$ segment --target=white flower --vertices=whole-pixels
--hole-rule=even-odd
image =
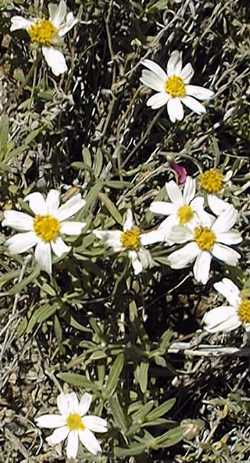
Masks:
[[[228,171],[225,176],[220,169],[216,168],[212,168],[205,171],[199,175],[198,180],[199,186],[201,190],[207,194],[208,205],[213,204],[213,210],[216,215],[219,215],[225,211],[228,207],[232,207],[230,204],[218,197],[218,195],[221,195],[224,189],[224,187],[229,181],[232,176],[232,170]]]
[[[162,241],[162,232],[157,230],[145,233],[141,233],[139,227],[135,226],[131,210],[129,208],[123,228],[123,231],[116,230],[112,231],[103,231],[95,230],[94,233],[96,237],[104,241],[107,246],[112,248],[114,252],[118,252],[127,251],[129,257],[132,263],[133,268],[136,275],[140,273],[144,269],[153,265],[153,262],[149,251],[143,247],[157,242]]]
[[[42,52],[48,65],[52,70],[53,73],[57,76],[67,71],[67,65],[63,54],[59,48],[62,44],[62,37],[69,31],[70,31],[77,22],[77,20],[71,12],[67,14],[66,1],[61,0],[58,6],[54,4],[49,4],[48,7],[50,16],[49,19],[34,18],[26,19],[20,16],[15,16],[11,18],[11,26],[10,30],[13,31],[21,29],[25,29],[29,35],[32,42],[39,44],[42,48]]]
[[[83,207],[85,203],[80,194],[75,195],[64,204],[59,207],[60,192],[51,189],[45,200],[41,193],[31,193],[25,198],[34,214],[34,217],[22,212],[10,210],[4,212],[4,216],[3,225],[11,227],[21,232],[8,239],[6,243],[11,254],[17,254],[26,252],[35,245],[35,258],[41,269],[50,274],[52,269],[52,250],[58,258],[71,249],[63,241],[60,235],[79,235],[86,223],[65,220],[74,215]]]
[[[57,403],[60,415],[52,414],[44,415],[40,417],[36,418],[36,422],[39,427],[50,428],[57,428],[47,439],[47,442],[51,445],[55,445],[63,441],[67,438],[67,447],[66,452],[68,458],[76,458],[78,450],[79,440],[86,447],[88,451],[95,455],[102,450],[101,449],[100,445],[93,432],[104,433],[107,431],[107,422],[106,420],[93,415],[86,415],[89,409],[92,398],[91,394],[85,393],[79,402],[75,393],[66,394],[62,393],[57,397]]]
[[[152,61],[147,59],[141,62],[143,65],[150,70],[143,70],[140,80],[143,84],[156,91],[156,94],[149,98],[146,105],[156,110],[166,104],[170,120],[174,122],[177,120],[182,120],[184,116],[183,104],[196,113],[200,114],[206,112],[205,108],[198,100],[208,100],[213,96],[213,92],[200,86],[188,85],[194,73],[193,69],[190,63],[189,63],[182,67],[182,54],[178,51],[174,51],[169,58],[167,65],[167,72],[164,71],[159,65]]]
[[[250,298],[244,296],[244,292],[239,291],[241,290],[230,280],[225,277],[222,281],[214,285],[215,289],[226,298],[229,304],[228,306],[221,306],[213,309],[206,313],[202,320],[205,324],[205,329],[209,332],[214,333],[220,331],[228,332],[237,328],[243,324],[248,331],[250,327]]]
[[[204,197],[195,197],[196,181],[189,176],[186,179],[183,191],[173,180],[165,184],[168,196],[171,202],[159,201],[154,201],[150,206],[150,211],[156,214],[169,216],[158,226],[165,234],[165,240],[170,243],[172,242],[168,238],[169,233],[174,225],[189,225],[199,218],[208,216],[204,209]]]
[[[240,233],[236,231],[230,231],[235,223],[238,215],[235,209],[232,207],[226,210],[217,218],[210,216],[210,224],[208,215],[207,221],[194,222],[191,226],[174,226],[168,237],[176,243],[182,243],[189,242],[185,246],[169,255],[168,258],[170,266],[175,269],[179,269],[184,268],[195,261],[193,269],[195,279],[205,285],[208,280],[211,260],[214,257],[228,264],[233,266],[237,265],[240,254],[226,245],[234,245],[240,243],[242,240]]]

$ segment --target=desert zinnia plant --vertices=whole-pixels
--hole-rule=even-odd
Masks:
[[[87,415],[92,399],[91,394],[87,393],[83,394],[79,403],[76,393],[70,393],[66,394],[62,393],[57,397],[57,403],[60,415],[52,414],[43,415],[36,418],[36,422],[39,427],[51,429],[52,428],[56,428],[54,432],[46,439],[50,445],[55,445],[67,439],[67,445],[66,452],[68,458],[76,458],[78,452],[79,442],[91,453],[95,455],[99,452],[101,452],[101,447],[93,432],[104,433],[107,431],[107,422],[105,419],[92,415]]]
[[[153,109],[157,109],[165,105],[166,105],[170,120],[174,123],[178,120],[181,121],[184,116],[183,104],[196,113],[199,114],[206,112],[206,107],[197,100],[208,100],[213,96],[213,92],[200,86],[189,85],[194,73],[194,71],[190,62],[183,67],[182,62],[182,54],[176,50],[171,55],[168,61],[166,71],[161,68],[158,64],[151,60],[147,59],[141,62],[148,70],[143,70],[140,80],[143,84],[156,91],[157,93],[149,98],[147,105]]]
[[[227,209],[218,217],[209,217],[205,222],[202,218],[188,226],[174,226],[169,234],[169,238],[176,243],[187,243],[180,249],[175,251],[168,256],[170,266],[175,269],[185,268],[194,262],[193,270],[195,279],[199,282],[206,284],[209,278],[211,260],[215,258],[232,266],[236,266],[241,256],[236,250],[229,246],[240,243],[242,240],[240,233],[232,229],[237,219],[238,214],[236,210],[232,207]]]
[[[223,278],[223,280],[214,285],[215,289],[226,299],[229,305],[223,305],[215,308],[207,312],[203,318],[204,326],[208,332],[215,333],[220,331],[228,332],[233,330],[242,325],[248,330],[250,329],[250,304],[249,291],[241,291],[229,278]]]
[[[72,12],[67,13],[67,8],[65,0],[61,0],[58,6],[50,3],[48,6],[49,12],[49,19],[35,18],[26,19],[21,16],[13,16],[11,19],[11,31],[25,29],[30,37],[31,42],[40,46],[45,59],[48,65],[52,70],[53,73],[57,76],[67,71],[67,66],[64,55],[62,51],[64,35],[72,29],[77,22],[77,19],[73,16]]]
[[[66,245],[61,237],[64,235],[79,235],[84,227],[86,223],[67,220],[77,213],[83,207],[85,203],[80,194],[75,195],[64,204],[60,205],[60,193],[55,190],[50,190],[46,199],[38,192],[29,194],[25,199],[29,204],[30,208],[34,215],[33,216],[22,212],[10,210],[4,212],[4,216],[3,225],[13,228],[20,232],[7,240],[6,243],[11,254],[18,254],[26,252],[35,246],[35,258],[40,268],[50,274],[52,271],[52,250],[58,258],[71,250],[70,246]]]

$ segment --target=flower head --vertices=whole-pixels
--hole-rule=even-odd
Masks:
[[[187,243],[180,249],[171,253],[168,257],[169,262],[171,267],[177,269],[184,268],[195,261],[193,268],[195,279],[204,284],[208,281],[211,261],[214,257],[229,265],[236,266],[241,255],[238,252],[228,246],[240,243],[242,240],[240,233],[231,229],[235,223],[238,215],[236,210],[232,206],[227,208],[219,217],[209,216],[200,218],[199,222],[195,221],[187,226],[177,226],[173,227],[168,238],[176,243]],[[212,209],[212,204],[209,205]]]
[[[123,231],[118,230],[110,231],[100,231],[98,230],[94,231],[96,237],[104,241],[107,246],[113,249],[114,252],[127,252],[128,256],[132,263],[135,274],[139,274],[145,268],[152,266],[153,262],[149,251],[145,249],[145,246],[152,244],[156,242],[162,241],[162,232],[156,230],[146,233],[142,233],[139,227],[135,226],[133,218],[132,211],[129,209],[127,213],[123,228]]]
[[[93,415],[86,415],[89,409],[92,398],[91,394],[85,393],[79,402],[75,393],[66,394],[62,393],[57,397],[57,403],[60,415],[52,414],[44,415],[40,417],[36,418],[36,422],[39,427],[46,428],[56,428],[54,432],[46,439],[50,445],[55,445],[63,441],[67,438],[67,447],[66,452],[68,458],[76,458],[78,450],[79,440],[86,447],[88,451],[95,455],[102,450],[101,449],[100,445],[93,432],[103,433],[107,431],[107,422],[106,420]]]
[[[225,184],[229,181],[232,175],[232,171],[228,171],[225,176],[221,170],[217,168],[212,168],[205,171],[199,175],[198,179],[198,183],[199,187],[207,196],[208,204],[213,203],[214,212],[219,215],[225,211],[228,207],[231,208],[230,204],[225,201],[221,199]]]
[[[78,22],[71,12],[67,14],[67,9],[65,0],[61,0],[58,6],[49,3],[49,19],[34,18],[26,19],[20,16],[15,16],[11,18],[11,31],[22,29],[26,30],[32,42],[42,47],[42,52],[48,65],[56,76],[63,73],[67,70],[67,67],[64,56],[60,49],[62,42],[62,37]]]
[[[35,257],[41,269],[50,274],[52,270],[52,250],[58,258],[71,249],[71,248],[65,244],[61,236],[64,235],[79,235],[86,223],[71,221],[66,220],[78,212],[83,207],[85,203],[80,194],[76,195],[59,207],[60,192],[51,189],[46,199],[39,193],[32,193],[25,198],[34,214],[33,216],[17,211],[10,210],[4,212],[4,216],[3,225],[11,227],[20,232],[7,240],[7,245],[11,254],[17,254],[26,252],[35,245]]]
[[[182,120],[184,116],[183,104],[196,113],[200,114],[206,111],[205,107],[197,100],[208,100],[213,96],[213,92],[200,86],[188,85],[194,73],[193,69],[190,63],[186,64],[183,68],[182,63],[182,54],[178,51],[174,51],[169,58],[167,65],[167,72],[164,71],[159,65],[152,61],[147,59],[141,62],[148,70],[143,70],[140,80],[143,84],[156,91],[156,94],[149,98],[147,105],[153,109],[157,109],[167,104],[167,108],[170,120],[174,122],[177,120]]]
[[[195,197],[196,185],[195,180],[188,176],[183,189],[172,180],[166,183],[165,186],[169,198],[172,202],[158,201],[154,201],[150,206],[150,211],[156,214],[162,215],[166,215],[167,217],[161,224],[159,228],[164,232],[165,238],[166,241],[171,242],[168,235],[174,225],[186,225],[191,224],[198,219],[204,216],[206,218],[208,215],[203,206],[205,200],[201,197]]]
[[[222,281],[214,285],[215,289],[226,298],[229,304],[228,306],[220,306],[211,310],[204,315],[203,320],[205,328],[208,332],[214,333],[220,331],[228,332],[237,328],[242,325],[249,329],[250,325],[250,298],[245,296],[235,284],[230,280],[225,277]]]

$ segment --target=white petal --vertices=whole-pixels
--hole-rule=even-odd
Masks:
[[[53,47],[47,47],[43,46],[42,48],[42,52],[48,65],[51,69],[54,75],[57,76],[67,71],[67,67],[64,55],[61,51]]]
[[[239,232],[237,232],[231,231],[233,232],[218,233],[217,231],[216,238],[217,236],[217,241],[222,243],[225,244],[234,245],[239,243],[242,242],[242,238]]]
[[[79,413],[82,417],[83,416],[88,412],[92,399],[92,395],[88,393],[85,393],[81,398],[79,408]]]
[[[67,12],[67,8],[66,3],[64,0],[61,0],[56,10],[55,9],[55,14],[51,17],[50,18],[54,25],[58,28],[59,28],[62,23],[63,23]],[[52,11],[51,9],[50,11]]]
[[[211,261],[212,255],[209,253],[205,251],[199,254],[196,259],[193,270],[194,272],[194,276],[197,281],[203,283],[201,284],[206,284],[209,278],[209,274]]]
[[[17,254],[25,252],[37,244],[37,238],[34,232],[23,232],[25,233],[21,233],[17,234],[10,238],[6,241],[6,245],[8,246],[8,249],[11,254]]]
[[[167,72],[168,76],[175,75],[180,75],[182,67],[182,59],[181,54],[180,52],[176,50],[171,54],[167,64]]]
[[[163,106],[168,102],[169,98],[169,96],[165,93],[161,92],[163,93],[158,93],[152,96],[148,99],[146,104],[153,109],[157,109]]]
[[[199,102],[192,97],[190,96],[184,96],[186,97],[182,97],[181,100],[187,107],[193,111],[198,114],[204,113],[206,112],[206,108]]]
[[[94,230],[93,232],[94,234],[97,238],[102,240],[106,246],[110,247],[116,252],[122,251],[123,247],[121,241],[122,232],[116,230],[112,231],[104,231]]]
[[[62,27],[60,27],[59,32],[59,36],[62,37],[68,32],[76,25],[78,21],[77,18],[75,18],[72,12],[71,12],[67,14],[65,25],[64,23]]]
[[[59,205],[60,196],[60,192],[56,190],[50,190],[48,194],[46,199],[46,203],[47,213],[53,215],[57,212]]]
[[[94,432],[98,432],[102,433],[107,431],[107,422],[106,420],[96,416],[89,415],[84,417],[84,423],[88,429]]]
[[[227,299],[227,300],[231,305],[235,305],[239,303],[240,295],[240,291],[238,287],[229,279],[227,278],[222,278],[224,279],[220,282],[214,284],[214,288]]]
[[[217,218],[212,227],[212,231],[213,229],[214,233],[227,232],[232,228],[236,221],[238,216],[238,212],[234,208],[232,205],[231,207],[229,207]]]
[[[48,428],[49,429],[54,428],[58,428],[62,427],[66,425],[66,418],[60,415],[50,414],[46,414],[48,415],[42,415],[42,416],[35,419],[37,426],[44,428]]]
[[[31,209],[34,213],[36,215],[46,215],[47,213],[47,209],[45,200],[41,193],[35,192],[36,193],[32,193],[25,197],[25,201],[28,201],[29,205]]]
[[[77,194],[70,199],[64,204],[60,207],[57,214],[57,218],[61,221],[65,221],[64,220],[69,218],[76,214],[79,210],[83,208],[86,202],[82,199],[80,194]]]
[[[205,328],[208,332],[215,333],[219,331],[223,331],[228,332],[235,329],[241,325],[241,322],[238,317],[234,307],[228,306],[221,306],[211,310],[204,315],[203,320],[204,325],[205,323]]]
[[[184,187],[183,194],[183,199],[185,204],[189,204],[194,197],[195,196],[196,184],[196,180],[191,178],[193,177],[187,176]]]
[[[214,94],[214,92],[210,90],[204,88],[200,86],[188,85],[185,86],[187,95],[193,96],[194,97],[200,100],[209,100]]]
[[[5,211],[4,214],[4,219],[2,223],[3,226],[6,226],[11,227],[19,231],[29,231],[33,230],[33,218],[29,215],[21,212],[15,211],[9,210],[11,211]]]
[[[164,240],[164,235],[163,231],[159,230],[152,230],[152,231],[145,233],[141,234],[140,238],[141,242],[142,245],[145,246],[156,243],[156,242],[160,242]]]
[[[130,251],[129,250],[128,255],[131,260],[132,265],[134,270],[135,275],[137,275],[142,272],[143,268],[142,264],[140,260],[137,252],[135,251]]]
[[[213,248],[212,250],[212,254],[218,259],[224,262],[229,265],[236,266],[240,258],[241,257],[239,253],[232,249],[228,247],[221,244],[216,243]]]
[[[171,231],[174,226],[178,225],[178,220],[176,217],[176,215],[171,215],[164,220],[163,220],[159,226],[159,232],[160,230],[162,234],[163,232],[163,241],[164,241],[169,244],[173,244],[176,242],[170,239],[170,235]],[[186,239],[185,242],[187,241]]]
[[[210,194],[206,196],[208,197],[207,198],[209,207],[214,214],[218,216],[220,215],[227,210],[227,209],[232,207],[232,205],[214,195]]]
[[[130,230],[134,225],[133,215],[131,209],[128,209],[127,211],[125,220],[123,228],[124,231]]]
[[[142,266],[142,269],[145,269],[153,267],[154,263],[154,262],[150,253],[149,250],[148,250],[143,247],[142,247],[138,250],[137,255],[138,253],[138,259],[140,262]]]
[[[76,236],[81,234],[84,227],[85,227],[86,223],[84,222],[69,221],[65,221],[61,223],[61,227],[60,230],[62,234],[71,235],[76,235]]]
[[[183,67],[183,68],[180,73],[180,77],[184,80],[185,84],[188,84],[192,78],[194,73],[194,71],[192,65],[189,63]]]
[[[49,274],[53,273],[52,272],[52,265],[51,250],[50,243],[48,243],[40,241],[37,245],[35,251],[35,258],[39,265],[41,269],[45,271]]]
[[[71,249],[71,247],[66,245],[60,236],[55,241],[51,241],[51,246],[53,251],[57,257],[61,257],[63,254],[68,253]]]
[[[174,225],[169,232],[168,236],[166,237],[169,238],[174,243],[178,243],[181,244],[191,240],[193,236],[193,234],[189,227],[182,225]]]
[[[215,219],[211,214],[207,213],[204,209],[204,198],[202,197],[196,197],[191,201],[190,205],[197,215],[198,219],[199,222],[204,226],[211,228],[212,225]]]
[[[162,215],[166,215],[167,216],[175,213],[176,211],[176,206],[173,204],[169,202],[159,201],[156,201],[152,202],[149,208],[150,211],[156,214]]]
[[[147,59],[141,62],[141,64],[145,66],[145,67],[149,69],[158,76],[158,78],[163,80],[164,82],[167,78],[167,76],[164,70],[156,63],[151,60]]]
[[[179,250],[176,251],[172,253],[168,256],[168,260],[171,267],[175,269],[179,269],[184,268],[193,262],[200,252],[200,251],[196,243],[189,243]]]
[[[72,394],[67,394],[61,393],[57,398],[57,405],[59,410],[62,415],[67,415],[69,414],[70,406],[70,395]]]
[[[11,19],[11,24],[10,31],[13,31],[21,29],[26,29],[30,27],[33,23],[35,21],[28,20],[20,16],[13,16]]]
[[[73,393],[68,394],[69,408],[70,413],[76,413],[80,414],[79,407],[79,401],[77,396],[76,393],[72,392]]]
[[[99,452],[101,452],[101,448],[99,443],[98,441],[92,432],[87,429],[84,430],[79,432],[79,437],[82,444],[86,447],[89,452],[95,455]]]
[[[77,455],[78,450],[79,440],[78,435],[79,435],[77,431],[71,431],[68,436],[67,447],[66,451],[67,455],[68,458],[72,458],[75,459]]]
[[[49,436],[46,439],[50,446],[51,445],[55,445],[65,440],[69,433],[69,430],[67,426],[65,426],[57,429]]]
[[[183,205],[183,197],[180,188],[176,183],[175,181],[171,180],[171,181],[166,183],[165,185],[167,192],[168,195],[171,201],[176,205]]]
[[[156,91],[161,92],[164,90],[164,86],[165,80],[162,80],[164,79],[158,77],[155,73],[152,72],[147,70],[143,70],[142,73],[140,80],[142,84]]]
[[[184,112],[182,104],[179,98],[171,98],[168,102],[167,104],[167,108],[170,120],[174,123],[177,120],[182,120],[184,116]]]

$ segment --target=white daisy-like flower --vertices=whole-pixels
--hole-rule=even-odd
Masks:
[[[96,237],[104,241],[105,245],[113,249],[114,252],[127,252],[132,264],[135,275],[139,274],[142,270],[152,266],[153,265],[153,261],[149,251],[143,247],[163,240],[163,235],[161,231],[155,230],[146,233],[142,233],[139,227],[136,226],[133,219],[132,211],[129,209],[127,212],[126,219],[124,223],[123,230],[103,231],[95,230],[94,233]]]
[[[167,73],[156,63],[148,59],[141,62],[149,70],[143,70],[140,80],[143,84],[156,91],[157,93],[149,98],[146,105],[153,109],[157,109],[167,104],[167,108],[170,120],[174,123],[177,120],[182,120],[184,116],[183,104],[196,113],[199,114],[206,112],[205,106],[196,100],[209,100],[214,94],[213,92],[202,87],[189,84],[194,73],[191,63],[187,63],[183,68],[182,63],[182,54],[178,51],[174,51],[169,58],[167,65]]]
[[[38,417],[35,421],[38,426],[44,428],[56,428],[54,432],[47,438],[47,442],[51,445],[55,445],[63,441],[67,438],[67,447],[66,452],[68,458],[76,458],[79,444],[79,440],[86,447],[88,451],[95,455],[99,452],[101,452],[101,447],[93,432],[104,433],[107,431],[107,421],[99,417],[92,415],[86,415],[89,409],[93,397],[87,393],[84,394],[79,402],[75,393],[66,394],[62,393],[57,397],[57,403],[60,415],[53,414],[49,414]]]
[[[154,201],[150,206],[149,210],[155,214],[169,216],[160,224],[159,228],[165,233],[165,239],[168,243],[172,243],[168,238],[169,233],[174,225],[190,225],[199,218],[205,218],[209,215],[204,209],[204,197],[195,197],[196,189],[196,181],[189,176],[186,179],[185,184],[183,189],[172,180],[166,183],[165,186],[168,196],[171,202],[159,201]]]
[[[187,243],[180,249],[172,253],[168,256],[168,260],[171,267],[175,269],[185,268],[195,261],[193,269],[195,279],[199,282],[206,284],[209,278],[210,265],[212,258],[216,258],[232,266],[236,266],[241,256],[238,252],[228,246],[240,243],[242,239],[239,232],[231,230],[235,223],[238,215],[235,209],[232,207],[226,210],[218,218],[208,216],[206,221],[194,222],[188,226],[174,226],[168,237],[176,243]]]
[[[26,19],[21,16],[15,16],[11,18],[11,26],[10,30],[13,31],[22,29],[26,30],[32,43],[35,43],[42,47],[42,52],[48,65],[52,70],[53,73],[57,76],[67,71],[67,65],[63,54],[60,49],[63,43],[62,40],[63,36],[73,28],[77,21],[72,12],[67,13],[67,8],[65,0],[61,0],[58,6],[51,3],[48,5],[49,13],[49,19],[34,18]]]
[[[64,235],[80,235],[86,223],[67,220],[83,208],[85,202],[79,193],[59,207],[60,197],[60,193],[55,190],[50,190],[45,201],[41,193],[31,193],[25,198],[34,214],[34,217],[22,212],[10,210],[4,212],[4,219],[2,224],[13,228],[21,232],[8,239],[6,243],[11,254],[18,254],[23,253],[35,246],[35,258],[41,269],[50,274],[52,270],[52,251],[59,257],[68,252],[71,248],[65,244],[61,236]]]
[[[203,318],[203,322],[207,331],[213,333],[220,331],[228,332],[237,328],[242,325],[248,330],[250,329],[250,298],[245,295],[231,280],[224,278],[222,281],[214,285],[215,289],[226,298],[229,304],[228,306],[223,305],[213,309],[206,313]]]
[[[232,175],[232,171],[228,171],[225,176],[220,169],[216,168],[212,168],[207,170],[206,170],[198,176],[198,183],[200,190],[204,192],[207,196],[208,205],[213,204],[213,209],[215,214],[218,215],[222,214],[228,207],[233,207],[219,196],[223,195],[222,194],[225,186],[229,181]]]

